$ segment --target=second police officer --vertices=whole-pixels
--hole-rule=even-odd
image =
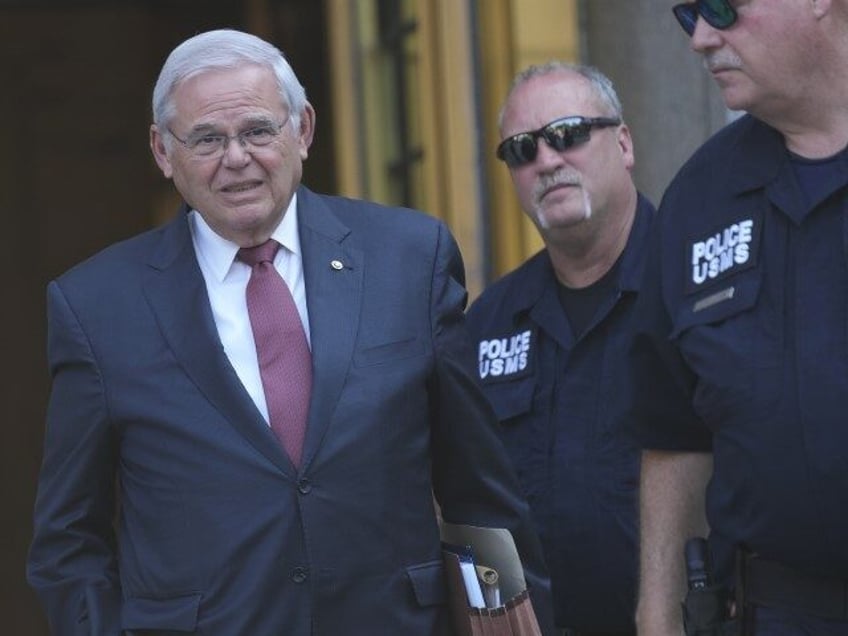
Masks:
[[[623,121],[620,102],[609,79],[594,68],[553,62],[525,69],[515,79],[501,111],[499,157],[508,165],[519,202],[541,235],[546,248],[486,290],[468,311],[468,322],[478,348],[479,376],[500,420],[499,432],[516,468],[539,531],[552,580],[556,624],[567,636],[634,634],[637,563],[637,512],[638,450],[622,433],[615,406],[621,395],[615,379],[630,341],[630,321],[643,267],[644,248],[655,210],[637,191],[631,177],[634,155],[630,131]]]

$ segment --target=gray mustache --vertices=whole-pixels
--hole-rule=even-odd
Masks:
[[[734,54],[724,51],[711,52],[704,56],[704,65],[708,70],[712,71],[719,68],[726,69],[738,69],[742,67],[742,62],[740,58]]]
[[[580,186],[582,182],[579,174],[571,172],[560,171],[548,176],[542,176],[534,189],[534,196],[536,200],[540,199],[543,194],[548,190],[553,187],[561,185],[570,186]]]

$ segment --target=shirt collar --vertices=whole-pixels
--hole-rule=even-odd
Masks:
[[[222,237],[213,230],[196,210],[192,209],[189,214],[191,230],[198,256],[203,259],[209,270],[218,282],[222,282],[226,277],[235,261],[239,246],[233,242]],[[281,221],[274,230],[270,238],[274,239],[283,247],[296,256],[301,255],[297,216],[297,193],[294,193]]]
[[[640,291],[650,232],[656,213],[654,205],[639,192],[635,216],[626,245],[619,259],[617,278],[619,291]]]
[[[616,265],[615,284],[618,291],[639,291],[648,242],[648,238],[655,214],[654,205],[645,197],[638,192],[637,206],[628,239]],[[514,301],[516,323],[520,318],[520,314],[532,310],[542,299],[559,285],[548,251],[543,249],[520,267],[524,274],[514,278],[514,286],[510,292]]]

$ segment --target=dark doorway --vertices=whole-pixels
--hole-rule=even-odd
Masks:
[[[7,245],[2,262],[12,277],[2,325],[8,372],[3,387],[4,418],[0,436],[3,512],[0,557],[3,578],[0,599],[4,633],[37,636],[48,633],[40,606],[25,581],[25,560],[32,530],[31,518],[42,445],[45,408],[49,385],[45,362],[45,286],[50,279],[109,244],[154,226],[174,210],[177,201],[171,185],[160,176],[147,148],[151,90],[160,65],[173,46],[190,35],[212,28],[229,27],[250,31],[273,42],[288,55],[319,115],[318,133],[306,167],[304,181],[317,190],[332,192],[335,188],[325,33],[324,3],[313,0],[148,0],[78,1],[68,0],[12,2],[0,0],[0,117],[5,124],[0,162],[0,208],[6,220]]]

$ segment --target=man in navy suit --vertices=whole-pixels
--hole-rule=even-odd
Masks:
[[[492,415],[477,385],[463,318],[466,296],[462,263],[455,242],[442,222],[416,212],[316,194],[299,185],[316,118],[294,73],[278,49],[251,35],[227,30],[199,34],[177,47],[166,61],[154,91],[150,142],[157,164],[184,197],[185,208],[172,223],[111,247],[53,281],[48,287],[49,361],[53,381],[27,576],[45,605],[54,634],[370,635],[450,634],[434,496],[446,521],[509,529],[516,540],[537,614],[546,634],[552,621],[541,553],[511,469],[492,429]],[[264,244],[270,237],[281,245],[272,263],[291,293],[311,353],[312,381],[302,448],[294,460],[268,425],[274,386],[264,388],[246,295],[252,268],[237,257],[240,249]]]

